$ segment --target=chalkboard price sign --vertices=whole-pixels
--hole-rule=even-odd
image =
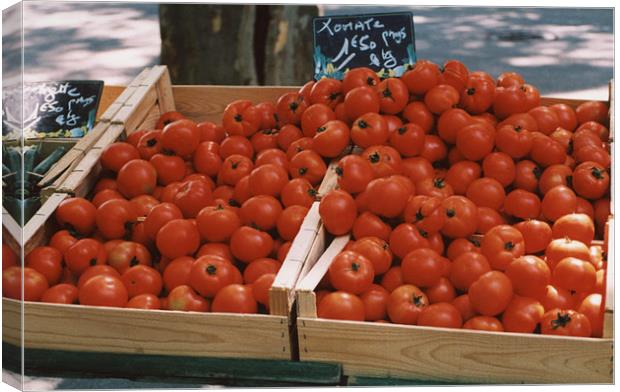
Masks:
[[[413,16],[411,12],[401,13],[319,17],[313,19],[315,80],[325,77],[342,79],[347,69],[358,67],[368,67],[376,71],[381,77],[400,76],[416,61]]]
[[[90,80],[86,81],[78,80],[31,83],[24,84],[22,89],[20,85],[4,87],[2,93],[2,131],[3,139],[16,139],[21,131],[22,101],[23,103],[23,125],[25,138],[75,138],[82,137],[91,130],[94,125],[97,110],[103,87],[103,81]]]

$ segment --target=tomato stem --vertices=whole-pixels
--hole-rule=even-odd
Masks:
[[[234,120],[237,122],[242,122],[243,118],[242,118],[241,114],[237,114],[234,116]]]
[[[215,275],[217,272],[217,267],[211,264],[209,264],[205,269],[205,273],[206,271],[208,275]]]
[[[563,313],[559,312],[557,314],[557,318],[551,321],[551,325],[554,330],[559,328],[561,327],[565,327],[570,323],[571,319],[570,315],[567,313],[561,314]]]
[[[360,128],[364,129],[368,127],[368,124],[363,120],[359,120],[357,124]]]
[[[453,209],[450,208],[446,210],[446,215],[450,218],[454,217],[456,215],[456,211]]]

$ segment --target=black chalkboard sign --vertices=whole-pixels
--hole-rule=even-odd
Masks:
[[[413,16],[411,12],[396,13],[317,17],[313,19],[315,80],[325,77],[342,79],[347,69],[358,67],[368,67],[376,71],[381,77],[400,76],[416,61]]]
[[[3,87],[2,96],[2,131],[3,139],[16,139],[20,132],[21,124],[22,96],[23,98],[23,125],[25,138],[78,138],[83,136],[91,130],[94,125],[97,111],[103,87],[103,81],[89,80],[69,80],[61,81],[30,83],[25,83],[22,90],[20,85]]]

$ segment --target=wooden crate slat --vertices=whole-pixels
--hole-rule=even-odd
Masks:
[[[158,81],[157,80],[156,86],[158,101],[159,110],[162,114],[171,111],[175,111],[176,107],[172,90],[172,85],[171,80],[167,66]]]
[[[146,310],[50,304],[26,302],[24,306],[24,338],[26,347],[41,349],[165,355],[184,355],[200,357],[289,359],[290,349],[287,318],[264,315],[250,315]],[[14,337],[11,333],[19,322],[20,302],[3,298],[3,320],[3,326],[10,326],[3,333],[4,340],[14,344]],[[70,319],[70,329],[67,323]]]
[[[2,206],[2,215],[3,237],[4,242],[8,244],[14,252],[18,255],[21,253],[22,233],[22,229],[15,219],[11,216],[4,206]]]
[[[614,229],[613,218],[611,216],[606,225],[606,233],[608,248],[606,252],[608,259],[605,279],[606,287],[605,295],[603,297],[604,301],[604,314],[603,337],[608,338],[612,338],[614,334],[614,280],[615,258]]]
[[[142,122],[135,130],[151,130],[155,129],[155,126],[161,114],[159,106],[155,105],[150,110]]]
[[[368,323],[298,318],[300,356],[302,360],[327,360],[342,363],[344,375],[416,378],[440,381],[494,383],[610,383],[612,379],[612,348],[610,339],[586,339],[511,333],[491,333],[475,331]]]
[[[44,202],[42,206],[25,226],[24,229],[24,254],[27,255],[31,250],[40,245],[47,242],[53,233],[51,225],[47,223],[54,220],[54,213],[59,204],[64,200],[70,196],[64,193],[54,193]]]
[[[109,105],[107,110],[100,116],[100,121],[111,122],[114,117],[118,112],[127,100],[134,94],[136,90],[140,85],[142,81],[149,73],[151,69],[150,67],[147,67],[141,71],[126,87],[118,96],[113,103]]]
[[[127,125],[128,121],[136,125],[143,120],[151,106],[155,104],[157,97],[156,91],[153,85],[151,86],[139,86],[132,97],[119,111],[114,117],[111,122],[114,124],[123,124]]]
[[[149,86],[153,85],[159,81],[164,73],[167,71],[167,66],[163,65],[157,65],[152,67],[146,76],[140,82],[140,86]]]

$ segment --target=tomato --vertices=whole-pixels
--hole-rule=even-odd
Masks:
[[[211,242],[223,242],[228,241],[235,230],[241,226],[241,220],[236,212],[230,209],[219,206],[207,206],[200,211],[196,218],[197,227],[201,237]]]
[[[144,160],[139,159],[135,159],[128,162],[119,170],[117,178],[118,191],[128,198],[132,198],[144,194],[151,194],[155,188],[157,183],[157,172],[154,166],[150,163]]]
[[[542,319],[545,311],[540,302],[532,298],[515,295],[502,315],[503,326],[505,331],[510,332],[533,333],[539,323]]]
[[[552,273],[554,285],[560,288],[581,293],[589,293],[596,283],[596,270],[590,261],[586,261],[573,257],[567,257],[560,260],[555,266]]]
[[[448,259],[453,261],[459,256],[463,254],[463,253],[472,252],[480,253],[480,244],[478,240],[474,238],[458,238],[453,240],[449,245],[447,251],[447,255]]]
[[[148,160],[156,154],[160,153],[163,149],[161,140],[162,136],[162,131],[153,131],[145,134],[141,137],[138,143],[137,147],[140,157],[144,160]]]
[[[384,320],[387,315],[387,302],[390,294],[386,289],[381,286],[376,284],[372,284],[371,287],[360,296],[361,299],[364,304],[365,314],[365,321],[371,321]]]
[[[576,296],[567,290],[550,285],[546,287],[545,293],[538,298],[546,312],[555,308],[568,309],[572,309],[576,308]]]
[[[371,287],[375,274],[374,268],[371,261],[361,254],[356,252],[347,250],[340,253],[335,257],[330,266],[328,272],[330,281],[335,289],[340,290],[354,294],[361,294]]]
[[[223,127],[219,126],[212,122],[208,121],[203,122],[196,124],[200,134],[200,142],[205,142],[212,141],[210,142],[220,143],[226,136],[226,132]]]
[[[8,245],[2,242],[2,270],[12,266],[16,266],[21,263],[18,259],[18,257]],[[54,246],[53,247],[50,240],[50,246],[56,249],[58,248]],[[62,256],[62,250],[61,252],[61,258]]]
[[[380,97],[380,112],[388,114],[396,114],[401,112],[407,104],[409,99],[409,93],[406,85],[401,79],[395,78],[388,78],[378,83],[377,90]]]
[[[360,254],[368,259],[372,264],[375,275],[379,275],[388,271],[392,264],[393,256],[388,244],[386,241],[376,237],[364,237],[359,239],[346,249]]]
[[[321,199],[319,210],[320,217],[327,231],[335,235],[343,235],[350,231],[357,216],[357,208],[354,199],[347,192],[340,190],[332,190]]]
[[[440,114],[451,108],[455,107],[459,103],[460,97],[459,93],[453,86],[446,84],[439,84],[428,90],[424,97],[424,102],[430,111],[435,114]]]
[[[256,133],[262,124],[263,118],[260,109],[252,105],[251,101],[245,100],[236,100],[227,105],[223,113],[222,124],[229,135],[237,135],[249,137]]]
[[[584,131],[587,131],[595,136],[598,136],[598,139],[595,138],[594,140],[598,140],[602,142],[602,140],[609,140],[609,129],[600,123],[593,121],[587,121],[579,126],[575,131],[574,135],[576,136]]]
[[[319,129],[332,120],[336,120],[336,116],[333,110],[327,105],[322,103],[318,103],[310,106],[304,111],[301,117],[301,128],[304,136],[309,137],[314,137]]]
[[[409,123],[413,123],[419,126],[428,134],[433,128],[435,123],[435,119],[432,113],[428,108],[424,102],[418,101],[413,101],[408,104],[403,110],[401,114],[405,120]]]
[[[414,225],[409,223],[404,223],[395,227],[389,235],[389,242],[390,248],[395,256],[401,259],[405,258],[411,251],[421,248],[429,248],[431,243],[423,236],[421,231]]]
[[[357,87],[363,86],[367,86],[373,88],[377,88],[379,84],[380,80],[378,76],[372,69],[365,67],[356,67],[345,72],[344,77],[342,83],[342,89],[345,94]]]
[[[531,161],[527,160],[522,160],[517,162],[515,166],[515,176],[514,185],[518,188],[530,192],[536,192],[538,188],[540,178],[543,172],[541,168],[535,163]]]
[[[422,309],[418,317],[417,325],[424,326],[428,326],[446,328],[461,328],[463,322],[462,317],[458,309],[452,304],[445,302],[438,303],[432,304]]]
[[[482,315],[489,316],[494,316],[500,314],[506,309],[513,297],[513,288],[510,279],[503,273],[499,271],[490,271],[479,277],[470,287],[468,292],[470,301],[473,309]]]
[[[425,158],[434,163],[440,161],[444,160],[447,156],[448,152],[445,144],[441,138],[435,135],[428,134],[430,135],[425,135],[423,148],[421,153],[421,157]]]
[[[442,69],[441,68],[443,82],[452,86],[458,91],[464,90],[469,76],[469,71],[464,64],[457,60],[449,60],[444,63]]]
[[[461,196],[450,196],[442,201],[442,205],[446,218],[443,226],[441,230],[442,234],[450,238],[467,237],[475,233],[476,229],[477,208],[473,202],[466,198]]]
[[[205,181],[197,180],[185,181],[175,195],[173,201],[176,206],[180,209],[185,218],[194,218],[204,208],[214,203],[210,186]]]
[[[577,205],[577,201],[575,193],[569,188],[563,185],[557,185],[548,191],[542,200],[541,209],[542,214],[550,221],[554,221],[567,214],[574,213]]]
[[[438,135],[446,142],[451,144],[455,144],[458,131],[471,123],[472,119],[468,113],[462,109],[456,108],[451,108],[442,113],[438,119],[437,126]]]
[[[438,198],[443,200],[445,198],[454,194],[453,188],[450,184],[446,182],[444,178],[439,178],[430,178],[424,179],[420,181],[416,184],[416,193],[422,196]]]
[[[450,281],[446,277],[441,277],[439,281],[436,285],[429,287],[425,290],[425,294],[426,294],[431,304],[439,303],[444,302],[450,302],[454,300],[456,296],[456,292],[454,287]]]
[[[192,288],[186,285],[182,285],[173,289],[169,294],[167,298],[168,308],[170,310],[192,311],[199,312],[207,312],[209,309],[209,302],[197,294],[195,292]]]
[[[609,108],[607,104],[603,102],[597,101],[589,101],[579,105],[575,110],[577,118],[579,125],[583,124],[589,121],[595,121],[603,125],[607,125],[609,121]]]
[[[413,158],[402,159],[400,166],[403,174],[412,180],[414,184],[424,179],[428,178],[432,178],[434,175],[434,170],[432,165],[427,159],[420,157],[413,157]]]
[[[393,218],[399,216],[404,210],[410,196],[413,192],[404,181],[405,178],[400,178],[400,176],[392,176],[388,177],[375,179],[370,182],[366,189],[369,210],[377,215],[388,218]]]
[[[214,255],[219,256],[232,262],[234,259],[230,248],[227,244],[223,243],[207,243],[202,245],[196,254],[196,257],[199,257],[207,255]]]
[[[72,245],[76,243],[78,240],[70,231],[66,230],[60,230],[53,234],[49,242],[49,246],[57,249],[64,255],[65,251]],[[4,253],[4,249],[5,245],[3,243],[3,253],[2,260],[4,261],[6,258]]]
[[[177,258],[171,261],[164,270],[163,275],[163,282],[166,289],[169,292],[178,286],[184,285],[188,285],[193,264],[195,260],[192,257],[185,256]]]
[[[276,278],[276,274],[271,273],[267,274],[264,274],[257,279],[251,286],[253,298],[259,303],[265,306],[266,310],[269,311],[269,292]]]
[[[137,148],[128,143],[122,142],[115,142],[104,148],[101,154],[100,161],[103,169],[110,170],[114,172],[118,172],[124,164],[134,159],[140,159],[140,154]]]
[[[193,156],[193,165],[197,172],[210,176],[215,176],[219,171],[222,165],[222,160],[219,153],[219,145],[211,141],[206,141],[199,144]]]
[[[540,133],[535,133],[532,140],[532,147],[530,151],[530,156],[533,161],[544,167],[546,167],[555,164],[561,164],[565,162],[567,157],[565,147],[559,142],[547,136]]]
[[[452,164],[445,176],[445,180],[452,188],[455,194],[460,195],[464,195],[472,182],[480,177],[481,173],[480,165],[475,162],[465,160]]]
[[[484,331],[495,332],[503,332],[504,330],[502,323],[498,319],[494,317],[488,316],[475,316],[465,322],[462,327],[464,329],[480,330]]]
[[[389,239],[390,234],[392,230],[390,226],[381,220],[381,218],[370,212],[365,211],[359,214],[355,220],[352,229],[353,238],[360,239],[369,236],[377,237],[385,241]]]
[[[361,115],[355,121],[351,129],[350,135],[353,143],[363,148],[367,148],[374,145],[380,145],[386,143],[389,137],[387,124],[383,116],[376,113],[369,112]]]
[[[514,225],[513,227],[520,231],[523,237],[525,245],[525,254],[535,254],[544,251],[552,239],[552,230],[548,223],[534,219],[520,222]]]
[[[502,87],[518,86],[522,86],[525,82],[522,76],[516,72],[504,72],[498,76],[497,82],[497,86]]]
[[[290,160],[298,153],[303,151],[312,149],[313,139],[308,137],[302,137],[292,142],[286,152],[287,158]]]
[[[541,100],[540,95],[540,91],[535,87],[529,84],[523,84],[521,88],[524,90],[526,97],[526,110],[530,110],[533,108],[540,106]]]
[[[197,126],[193,121],[185,119],[172,122],[164,127],[161,134],[161,142],[163,150],[168,150],[179,156],[185,157],[191,155],[195,150],[200,142],[200,132]]]
[[[503,271],[507,268],[514,258],[522,257],[525,252],[525,245],[523,237],[519,230],[513,227],[506,225],[501,225],[495,227],[486,233],[481,243],[481,251],[487,258],[492,268]]]
[[[572,257],[584,260],[590,260],[590,253],[588,247],[584,244],[578,241],[567,238],[561,238],[559,239],[555,239],[550,242],[545,251],[545,255],[547,262],[552,270],[553,270],[558,263],[563,259],[568,257]]]
[[[152,132],[152,130],[148,130],[144,129],[142,130],[138,130],[134,131],[128,135],[125,141],[126,142],[131,145],[135,147],[137,147],[140,139],[143,135],[147,133]]]
[[[589,246],[594,238],[595,231],[594,224],[591,219],[591,218],[584,214],[569,214],[563,216],[554,222],[552,229],[552,234],[554,239],[559,238],[569,238],[583,243]]]
[[[597,146],[585,146],[577,150],[575,150],[574,157],[577,163],[590,162],[594,162],[600,165],[604,168],[609,169],[611,162],[611,157],[609,153],[605,148]]]
[[[527,112],[528,106],[527,97],[525,91],[521,86],[513,85],[506,87],[497,87],[494,94],[493,111],[498,119],[503,119],[512,114]]]
[[[175,121],[185,119],[184,115],[177,111],[169,111],[160,115],[155,127],[157,129],[162,129],[167,125]]]
[[[156,198],[150,195],[140,195],[130,200],[131,203],[138,217],[143,217],[147,216],[151,209],[160,203]]]
[[[231,237],[230,245],[233,256],[246,264],[256,259],[269,256],[273,248],[273,238],[267,233],[248,226],[242,226],[235,231]]]
[[[461,106],[469,113],[474,114],[480,114],[485,112],[492,106],[495,92],[495,86],[491,80],[470,75],[469,77],[460,101]]]
[[[276,114],[281,124],[292,124],[297,126],[300,125],[302,113],[306,110],[308,103],[301,98],[297,92],[284,93],[277,101],[276,106]],[[311,95],[311,102],[312,100],[312,93]]]
[[[338,177],[338,184],[341,189],[353,194],[358,193],[366,189],[368,183],[374,179],[374,171],[369,161],[358,155],[347,155],[339,160],[338,165],[335,170]]]
[[[482,164],[483,171],[485,176],[495,179],[504,187],[509,186],[515,180],[516,172],[514,161],[508,154],[500,152],[494,152],[485,157]]]
[[[374,171],[375,177],[386,177],[395,174],[400,174],[402,167],[402,161],[400,155],[396,149],[388,146],[372,146],[363,151],[361,156],[369,161]]]
[[[556,308],[545,313],[541,321],[541,334],[548,335],[574,336],[589,337],[592,335],[592,329],[589,320],[584,314],[571,310],[561,310]]]
[[[79,291],[79,303],[83,305],[114,307],[125,307],[128,301],[128,294],[127,290],[120,279],[106,275],[97,275],[86,281]]]
[[[233,155],[240,155],[252,159],[254,155],[254,148],[251,142],[246,138],[242,136],[236,135],[232,135],[223,140],[221,144],[220,143],[219,153],[222,159],[226,160],[225,159]]]
[[[231,284],[238,284],[242,283],[242,277],[240,271],[232,264],[227,260],[218,256],[208,255],[199,257],[192,265],[189,275],[188,284],[202,296],[212,298],[223,288]]]
[[[148,294],[141,294],[132,298],[127,302],[126,307],[128,308],[157,310],[162,309],[162,305],[160,299],[156,295]]]
[[[604,307],[602,301],[602,294],[591,294],[586,297],[583,300],[578,306],[577,311],[587,317],[590,323],[592,333],[591,334],[592,337],[602,337],[604,320]]]
[[[256,300],[254,298],[251,286],[246,286],[239,284],[231,284],[224,287],[218,292],[213,300],[212,307],[212,312],[241,313],[256,313],[258,309]]]
[[[546,168],[543,172],[540,178],[539,185],[540,191],[544,196],[549,190],[558,185],[568,185],[571,180],[573,172],[570,167],[562,164],[552,165]]]
[[[107,239],[114,239],[127,238],[131,231],[132,225],[137,221],[138,215],[134,205],[131,202],[124,199],[115,199],[104,202],[96,211],[96,221],[99,232]]]
[[[148,238],[155,240],[158,232],[164,224],[174,219],[180,219],[183,217],[180,209],[174,204],[165,202],[153,207],[144,220],[145,232]]]
[[[469,199],[478,207],[488,207],[498,211],[503,206],[505,197],[506,197],[504,188],[500,182],[493,178],[484,177],[472,181],[467,189],[466,196]]]
[[[339,156],[349,145],[349,141],[351,132],[347,124],[339,120],[333,120],[325,123],[317,129],[312,144],[312,149],[323,157],[333,158]]]
[[[514,259],[506,268],[505,273],[511,280],[515,294],[530,297],[537,298],[544,294],[546,290],[546,286],[550,283],[551,277],[551,272],[544,260],[532,255],[527,255]]]
[[[249,175],[254,168],[254,165],[250,159],[244,156],[236,154],[233,154],[226,158],[218,175],[218,183],[234,186],[242,178],[247,175]]]
[[[317,192],[306,178],[296,178],[288,182],[282,189],[280,197],[284,207],[288,207],[294,205],[304,206],[309,208],[316,199]]]
[[[317,316],[320,318],[341,320],[364,321],[365,317],[365,308],[364,303],[358,296],[342,291],[337,291],[325,295],[318,304],[317,311]]]
[[[497,210],[486,207],[478,207],[477,212],[477,225],[476,232],[481,234],[485,234],[494,227],[499,225],[506,224],[506,221],[504,216],[500,214]]]
[[[292,178],[306,178],[311,184],[316,185],[320,183],[327,170],[327,166],[320,156],[314,151],[310,150],[306,150],[300,152],[293,156],[290,162],[289,172]]]
[[[95,220],[96,208],[91,202],[83,198],[77,197],[64,199],[57,207],[55,214],[56,220],[60,226],[79,233],[85,235],[91,234],[95,227]]]
[[[321,103],[326,105],[333,109],[335,109],[337,105],[343,101],[344,97],[342,81],[330,78],[323,78],[314,84],[310,92],[309,99],[309,104],[314,104]]]
[[[297,140],[302,139],[303,135],[302,131],[297,127],[291,124],[287,124],[280,128],[279,132],[277,134],[277,141],[279,148],[283,150],[283,151],[287,151],[291,144]]]
[[[406,85],[410,93],[417,95],[422,95],[436,85],[440,83],[442,76],[439,67],[434,63],[427,60],[418,60],[413,68],[407,71],[402,75],[401,79]]]
[[[316,83],[313,79],[304,84],[300,90],[299,89],[299,94],[301,98],[302,99],[307,102],[308,102],[310,98],[310,94],[312,89]]]
[[[283,240],[288,241],[292,241],[300,230],[303,222],[308,212],[308,208],[301,206],[292,206],[283,210],[278,219],[276,225],[278,233]]]
[[[432,197],[421,195],[410,197],[407,203],[403,215],[405,222],[411,223],[415,224],[417,228],[431,234],[440,231],[444,224],[445,218],[441,204],[441,198],[437,197]]]
[[[572,184],[576,193],[580,196],[593,200],[598,199],[604,196],[608,193],[610,185],[610,176],[603,166],[595,162],[587,161],[578,165],[573,172],[573,179]]]
[[[200,244],[200,235],[195,223],[188,220],[180,219],[173,219],[164,224],[157,233],[156,238],[156,244],[157,248],[161,254],[170,259],[174,259],[183,256],[190,255],[196,252]]]
[[[48,246],[39,246],[29,252],[25,259],[25,265],[35,270],[44,276],[51,287],[59,282],[62,275],[62,264],[63,258],[62,253],[55,248]]]
[[[243,281],[247,284],[252,284],[263,275],[268,274],[277,274],[280,268],[281,264],[279,261],[269,258],[260,258],[253,261],[247,265],[243,272]]]
[[[456,138],[456,147],[466,159],[474,161],[481,160],[491,152],[494,146],[495,132],[493,128],[486,124],[479,122],[474,122],[458,131]]]
[[[121,277],[120,273],[113,267],[109,265],[95,265],[87,268],[79,277],[77,284],[77,288],[81,289],[84,284],[90,279],[95,276],[101,275],[105,275],[113,277],[120,279]]]
[[[450,271],[449,279],[456,289],[463,291],[467,291],[473,282],[474,282],[481,276],[487,272],[491,271],[491,267],[486,257],[482,254],[478,252],[464,252],[453,259]]]
[[[122,275],[127,269],[136,265],[142,265],[151,266],[151,255],[145,246],[139,243],[128,241],[123,241],[109,248],[108,253],[108,263]]]
[[[429,301],[425,294],[417,287],[413,285],[402,285],[392,291],[387,302],[387,312],[391,321],[398,324],[406,324],[413,325],[417,324],[418,319],[423,309],[429,306]]]
[[[72,273],[79,275],[85,271],[90,266],[101,264],[105,264],[107,257],[106,251],[101,243],[93,239],[85,238],[77,241],[66,250],[64,254],[64,261]]]
[[[14,299],[29,301],[39,301],[49,287],[48,282],[45,276],[32,268],[27,267],[23,268],[16,266],[12,266],[3,270],[2,283],[3,296]],[[23,298],[22,295],[22,288],[23,290]],[[22,279],[23,272],[23,281]]]
[[[446,259],[430,248],[418,248],[409,252],[402,260],[401,265],[404,282],[416,285],[416,286],[425,288],[434,286],[438,284],[441,277],[446,276],[449,265]]]
[[[50,303],[69,304],[73,304],[77,303],[78,299],[78,289],[74,285],[65,283],[61,283],[53,286],[47,289],[43,294],[41,298],[41,302]]]
[[[527,111],[536,120],[538,127],[538,131],[546,135],[550,134],[554,131],[560,126],[560,122],[558,117],[555,111],[548,107],[544,106],[539,106]]]
[[[504,202],[504,211],[508,214],[523,219],[534,219],[539,217],[541,209],[541,202],[537,195],[531,192],[521,189],[516,189],[506,195]]]
[[[160,273],[156,270],[148,266],[142,265],[137,265],[128,269],[122,274],[121,279],[127,290],[129,298],[132,298],[138,295],[146,294],[159,295],[162,289],[163,285],[162,279]]]
[[[277,221],[282,212],[282,207],[279,201],[275,197],[264,195],[258,195],[260,196],[255,196],[245,201],[239,211],[239,216],[243,224],[252,226],[262,230],[270,230],[276,227]]]

